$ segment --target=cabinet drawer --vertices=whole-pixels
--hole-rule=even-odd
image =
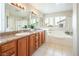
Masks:
[[[2,52],[3,52],[14,47],[16,47],[16,41],[13,41],[2,45],[1,48]]]
[[[14,48],[11,49],[3,53],[2,52],[2,56],[16,56],[16,49]]]

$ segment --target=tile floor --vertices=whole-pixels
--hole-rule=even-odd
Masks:
[[[53,43],[54,44],[48,43],[49,44],[44,43],[33,55],[34,56],[72,56],[72,48],[67,46],[64,46]]]
[[[72,56],[72,47],[65,46],[56,44],[57,43],[45,43],[32,55],[35,56]]]
[[[48,37],[46,40],[46,41],[43,45],[39,47],[37,51],[32,55],[35,56],[72,56],[73,55],[72,50],[73,52],[72,48],[72,44],[68,44],[73,42],[72,41],[72,40],[69,39],[69,40],[62,38],[64,39],[60,39],[53,37]],[[48,38],[49,38],[49,39],[48,40]]]

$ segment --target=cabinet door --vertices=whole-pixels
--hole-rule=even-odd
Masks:
[[[26,38],[22,38],[18,40],[18,56],[26,56]]]
[[[26,37],[26,55],[28,56],[29,51],[28,46],[29,48],[29,37],[30,36]]]
[[[44,43],[45,41],[45,32],[41,32],[41,43]]]
[[[17,46],[16,45],[17,41],[16,40],[14,41],[8,42],[1,45],[0,48],[0,55],[3,56],[10,56],[15,55],[16,57],[17,53]]]
[[[13,48],[9,50],[2,53],[2,56],[16,56],[16,48]]]
[[[14,40],[16,41],[13,41],[6,43],[2,45],[1,46],[1,51],[4,52],[11,49],[12,48],[16,48],[16,42],[18,41]]]
[[[38,37],[39,35],[38,42],[40,47],[45,41],[45,32],[43,31],[44,32],[39,32],[39,34]]]
[[[34,53],[35,49],[35,34],[31,35],[30,34],[29,45],[29,54],[30,56]]]

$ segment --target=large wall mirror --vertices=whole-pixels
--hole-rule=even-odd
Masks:
[[[29,12],[28,14],[27,10],[22,9],[18,9],[13,6],[12,6],[8,4],[5,5],[6,9],[6,16],[7,24],[6,31],[10,31],[11,29],[11,31],[20,30],[24,29],[25,25],[29,24],[28,23],[28,16]]]
[[[5,21],[4,19],[5,23],[4,26],[5,24],[5,28],[4,32],[11,31],[21,30],[25,29],[25,25],[29,24],[28,23],[29,16],[29,12],[27,12],[26,8],[25,10],[23,9],[19,9],[9,4],[5,3]]]
[[[24,7],[26,8],[21,9],[16,7],[12,5],[11,6],[11,2],[10,4],[6,3],[5,4],[1,4],[0,6],[2,7],[0,9],[2,13],[0,17],[2,17],[3,14],[3,19],[0,19],[0,25],[1,23],[0,28],[0,33],[3,32],[15,31],[29,29],[27,28],[32,28],[29,26],[34,26],[34,28],[39,27],[40,27],[41,19],[38,15],[34,14],[33,11],[28,8]],[[15,2],[15,4],[16,4],[16,3]],[[4,10],[4,11],[3,12],[3,10]]]

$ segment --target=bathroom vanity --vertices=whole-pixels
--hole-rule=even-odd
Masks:
[[[4,37],[4,35],[1,39],[0,37],[0,55],[3,56],[30,56],[42,45],[45,41],[45,31],[44,30],[40,30],[40,31],[29,32],[27,35],[27,32],[16,34],[11,35],[10,37],[8,36]]]

